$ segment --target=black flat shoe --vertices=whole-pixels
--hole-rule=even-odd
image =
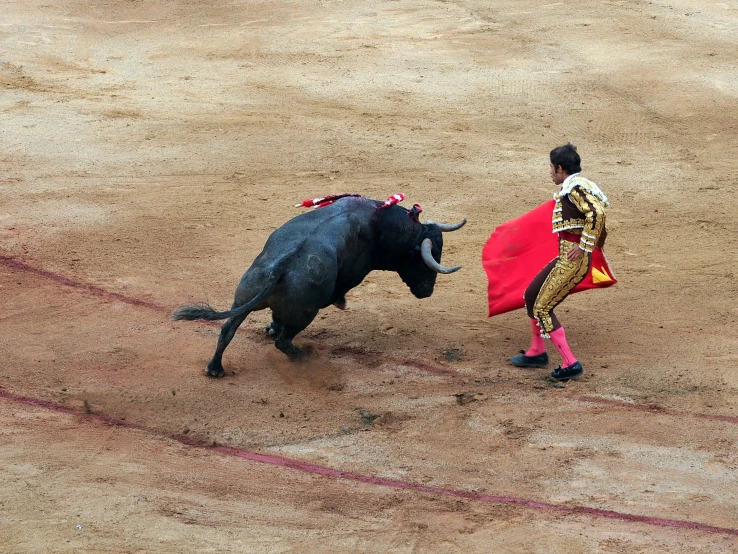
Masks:
[[[550,376],[555,379],[562,381],[567,381],[572,378],[579,376],[583,374],[583,368],[580,362],[576,361],[575,363],[563,368],[560,367],[550,373]]]
[[[519,367],[529,367],[542,368],[547,366],[548,362],[548,356],[546,352],[535,356],[526,356],[525,351],[521,350],[519,355],[514,356],[509,360],[512,365]]]

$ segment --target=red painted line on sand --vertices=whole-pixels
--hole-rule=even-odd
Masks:
[[[61,275],[45,270],[34,267],[9,257],[0,256],[0,262],[14,269],[31,273],[46,278],[50,279],[61,284],[98,296],[105,297],[123,302],[131,305],[144,307],[161,312],[170,312],[170,308],[151,302],[109,291],[97,286],[85,283],[74,281]]]
[[[643,411],[655,414],[661,414],[680,417],[689,416],[701,419],[738,424],[738,417],[734,416],[683,411],[663,407],[657,404],[641,404],[629,402],[584,395],[585,396],[568,396],[569,399],[582,402],[594,403]]]
[[[31,273],[47,278],[59,283],[91,294],[116,300],[132,305],[151,309],[159,312],[170,313],[172,309],[156,303],[109,291],[98,286],[76,281],[52,272],[31,266],[25,263],[9,257],[0,256],[0,262],[14,269]],[[680,411],[667,408],[654,404],[640,404],[601,398],[593,396],[571,396],[570,399],[582,402],[588,402],[674,416],[689,416],[707,420],[720,421],[734,424],[738,424],[738,416],[733,416]],[[421,361],[388,357],[382,357],[388,361],[437,375],[458,376],[457,372],[452,369],[434,366]],[[354,355],[362,354],[356,348],[346,347],[337,347],[334,351],[345,351]],[[212,325],[219,325],[219,322],[203,322]]]
[[[427,486],[410,482],[344,471],[299,460],[226,446],[212,446],[203,441],[182,435],[166,435],[141,425],[129,423],[113,416],[95,413],[82,413],[72,408],[53,402],[36,398],[23,396],[0,390],[0,397],[17,403],[40,407],[54,411],[125,428],[146,432],[151,435],[176,441],[188,446],[209,450],[251,461],[300,471],[329,478],[359,482],[372,485],[464,499],[487,503],[512,505],[531,509],[554,512],[564,515],[581,515],[641,523],[654,526],[688,529],[717,534],[738,536],[738,529],[722,527],[691,521],[660,518],[576,505],[561,505],[527,499],[498,495],[490,495],[455,489]]]
[[[79,290],[95,295],[121,301],[128,304],[147,308],[160,312],[169,313],[172,309],[156,303],[112,292],[97,286],[81,282],[74,281],[66,277],[49,271],[34,267],[10,257],[0,256],[0,262],[14,269],[29,272]],[[738,424],[738,416],[733,416],[681,411],[670,409],[654,404],[639,404],[584,395],[567,397],[575,401],[595,403],[679,417],[684,416],[689,416],[701,419]],[[387,361],[410,367],[433,374],[453,377],[459,375],[455,370],[434,366],[418,360],[405,360],[388,357],[382,357]],[[357,349],[349,347],[337,347],[334,351],[344,351],[354,354],[360,354]],[[219,322],[203,322],[213,325],[219,325]]]

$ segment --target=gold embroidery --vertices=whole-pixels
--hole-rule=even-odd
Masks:
[[[604,208],[599,199],[584,187],[574,187],[569,194],[569,198],[578,210],[585,215],[585,222],[582,233],[585,236],[591,239],[591,246],[587,240],[586,250],[591,251],[601,235],[605,226],[605,213]]]
[[[596,197],[601,204],[605,207],[607,207],[609,203],[608,199],[595,183],[577,173],[570,176],[562,183],[562,187],[560,191],[554,195],[554,199],[558,201],[562,197],[569,194],[575,187],[579,187],[587,191],[592,195]]]
[[[538,323],[542,337],[549,338],[549,334],[553,329],[551,313],[556,306],[570,293],[573,288],[583,280],[587,274],[590,260],[588,255],[584,255],[574,260],[567,260],[567,253],[576,243],[561,239],[559,246],[559,256],[557,262],[545,280],[538,293],[533,306],[533,314]]]
[[[565,221],[553,222],[553,232],[557,232],[565,230],[578,229],[582,229],[585,227],[586,219],[570,219]]]
[[[582,249],[587,252],[592,252],[597,245],[601,243],[606,235],[605,209],[608,205],[608,200],[596,184],[576,174],[571,176],[563,183],[560,191],[554,195],[556,202],[552,217],[552,231],[555,233],[572,230],[581,230],[582,240],[580,244]],[[575,209],[582,214],[585,218],[576,218],[564,219],[562,200],[565,196],[569,198]]]

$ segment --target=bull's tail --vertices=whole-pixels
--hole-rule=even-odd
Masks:
[[[217,311],[207,304],[199,304],[186,306],[182,306],[174,310],[171,316],[171,320],[209,320],[213,321],[240,316],[247,314],[254,310],[271,292],[281,275],[281,267],[276,267],[270,274],[266,285],[259,294],[250,301],[243,305],[227,311]]]
[[[249,311],[253,306],[251,301],[250,303],[235,309],[227,311],[219,312],[214,309],[209,305],[204,303],[194,305],[182,306],[176,309],[171,315],[171,320],[220,320],[243,314],[245,311]]]

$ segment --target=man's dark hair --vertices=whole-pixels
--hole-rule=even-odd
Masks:
[[[555,166],[561,166],[566,173],[570,175],[581,172],[581,159],[574,145],[568,142],[566,145],[560,146],[553,149],[550,153],[550,161]]]

